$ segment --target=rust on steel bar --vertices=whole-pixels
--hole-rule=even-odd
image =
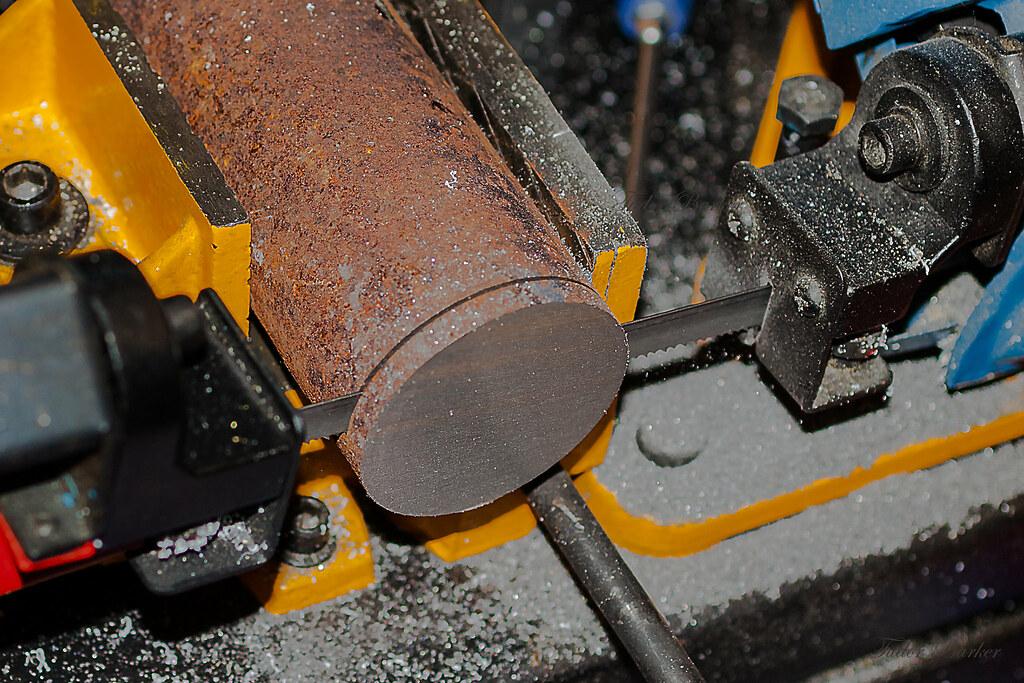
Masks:
[[[369,495],[385,508],[407,515],[449,514],[482,505],[534,478],[572,449],[600,419],[616,392],[626,365],[625,336],[581,269],[388,2],[275,3],[268,0],[228,0],[218,2],[115,0],[114,4],[142,41],[153,68],[160,73],[252,218],[252,306],[300,388],[311,401],[323,401],[357,390],[363,392],[341,444]]]
[[[476,0],[395,0],[407,21],[447,78],[456,84],[457,90],[489,137],[553,224],[557,225],[581,263],[593,265],[602,253],[613,252],[622,247],[646,247],[644,236],[632,217],[533,75],[501,34],[494,22]]]

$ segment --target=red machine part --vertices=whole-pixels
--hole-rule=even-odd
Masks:
[[[33,580],[31,576],[25,576],[93,558],[96,554],[96,548],[93,541],[87,541],[78,547],[54,556],[35,561],[31,559],[25,554],[16,537],[4,518],[0,515],[0,595],[16,591]]]

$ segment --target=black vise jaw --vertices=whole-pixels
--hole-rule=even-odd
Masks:
[[[853,356],[835,350],[867,344],[891,323],[905,316],[922,281],[966,249],[988,267],[1003,262],[1020,225],[1024,184],[1024,42],[1017,36],[992,36],[968,29],[957,29],[891,54],[873,69],[861,87],[853,120],[830,141],[811,151],[759,168],[745,162],[735,165],[703,285],[705,294],[712,298],[770,283],[773,292],[755,346],[759,360],[804,412],[817,412],[887,390],[892,373],[878,353]]]
[[[70,257],[32,257],[20,263],[9,285],[0,289],[0,316],[6,331],[0,338],[0,398],[4,428],[0,430],[0,511],[29,560],[44,560],[90,542],[103,552],[145,550],[133,564],[147,585],[160,592],[175,592],[267,561],[274,552],[294,480],[301,438],[299,420],[274,382],[252,354],[241,332],[212,289],[202,292],[195,303],[182,296],[158,300],[134,264],[111,250]],[[167,562],[149,562],[150,548],[159,537],[197,527],[210,528],[235,524],[252,537],[249,551],[226,539],[204,539],[205,552]]]

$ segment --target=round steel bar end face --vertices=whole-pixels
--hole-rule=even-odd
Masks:
[[[388,403],[368,435],[360,465],[360,477],[369,496],[386,509],[408,516],[435,516],[465,511],[487,504],[533,480],[577,446],[604,415],[618,391],[626,368],[627,351],[624,333],[608,310],[584,303],[551,302],[532,305],[501,316],[460,338],[416,370]]]
[[[87,203],[81,192],[65,179],[57,177],[49,167],[37,161],[26,160],[12,163],[0,171],[0,260],[13,263],[33,254],[66,253],[81,244],[88,234],[89,212]]]

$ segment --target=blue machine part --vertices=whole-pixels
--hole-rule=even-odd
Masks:
[[[1024,0],[815,0],[815,5],[821,17],[827,44],[830,49],[840,49],[854,44],[884,37],[933,13],[974,5],[994,11],[1000,16],[1009,34],[1024,31]]]
[[[1003,268],[989,283],[980,301],[966,323],[955,345],[947,371],[946,384],[950,390],[965,388],[1012,374],[1024,368],[1024,238],[1019,237],[1014,244]]]
[[[974,2],[956,2],[936,3],[939,12],[960,6],[973,5],[991,10],[999,16],[1007,33],[1016,33],[1024,31],[1024,0],[982,0]],[[901,47],[910,44],[905,42],[898,43],[894,38],[890,37],[867,47],[856,55],[855,59],[862,78],[866,76],[873,66],[890,53]],[[916,15],[899,24],[894,28],[890,27],[885,30],[889,32],[924,18],[924,15]],[[820,2],[829,2],[834,0],[816,0]],[[825,27],[830,25],[822,23]]]
[[[646,4],[657,2],[663,5],[666,19],[665,24],[665,34],[667,38],[672,39],[678,38],[687,28],[692,12],[694,0],[617,0],[617,15],[621,30],[632,40],[638,39],[634,21],[638,8]]]
[[[990,281],[981,300],[969,318],[955,345],[947,371],[946,384],[949,389],[959,389],[1015,373],[1024,368],[1024,250],[1024,231],[1017,238],[1001,271]],[[999,12],[1008,33],[1024,32],[1024,0],[1008,0],[1001,2],[986,0],[978,4]]]

